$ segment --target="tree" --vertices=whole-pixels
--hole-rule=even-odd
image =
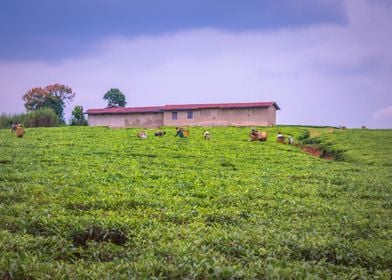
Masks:
[[[59,123],[64,123],[64,112],[65,102],[72,101],[75,95],[71,88],[61,84],[52,84],[54,85],[49,85],[43,88],[39,87],[34,88],[30,90],[22,97],[25,102],[25,108],[29,111],[34,111],[41,108],[46,107],[52,108],[55,112],[59,119]]]
[[[58,125],[59,121],[58,117],[53,109],[48,107],[43,107],[36,110],[29,112],[26,117],[25,124],[26,126],[31,127],[53,127]]]
[[[83,107],[80,105],[76,105],[78,106],[75,106],[72,112],[71,126],[72,125],[87,125],[87,122],[83,113]]]
[[[126,103],[127,104],[125,95],[118,89],[116,88],[112,88],[104,95],[103,99],[108,101],[108,107],[118,106],[121,107],[125,107]]]

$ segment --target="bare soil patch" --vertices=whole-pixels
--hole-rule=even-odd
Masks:
[[[321,158],[328,160],[332,160],[333,158],[332,156],[325,151],[317,147],[313,146],[303,146],[301,150],[311,155],[316,157]]]

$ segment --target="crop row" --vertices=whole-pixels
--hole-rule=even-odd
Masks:
[[[186,278],[192,279],[211,278],[376,278],[387,279],[391,276],[392,248],[391,159],[391,131],[350,130],[321,133],[317,138],[312,138],[313,144],[342,154],[339,160],[326,160],[308,155],[297,146],[276,143],[274,137],[278,130],[294,136],[296,140],[309,136],[307,128],[291,127],[260,128],[268,131],[270,136],[266,142],[248,142],[249,128],[208,128],[213,137],[207,142],[202,137],[203,128],[190,128],[190,139],[174,138],[174,128],[163,128],[169,133],[163,137],[152,137],[154,130],[147,130],[149,137],[143,141],[136,137],[137,129],[115,129],[83,127],[63,127],[57,128],[28,129],[24,138],[17,138],[7,130],[0,130],[0,242],[0,271],[4,277],[31,278]],[[381,138],[380,146],[373,142]]]

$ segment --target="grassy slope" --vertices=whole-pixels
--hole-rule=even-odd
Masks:
[[[47,129],[28,129],[24,139],[17,139],[7,130],[0,130],[0,185],[0,272],[19,277],[54,278],[63,276],[100,278],[104,277],[231,278],[295,277],[302,278],[309,276],[351,278],[356,276],[390,278],[392,258],[392,182],[391,177],[392,131],[348,130],[321,134],[318,139],[330,149],[345,150],[343,161],[328,161],[312,157],[302,152],[297,147],[277,144],[271,136],[266,143],[247,141],[248,128],[211,128],[212,141],[202,141],[202,128],[192,128],[190,140],[177,139],[171,136],[138,140],[134,129],[109,130],[105,128],[65,127]],[[269,129],[270,135],[275,135],[278,129],[286,134],[291,133],[298,137],[306,132],[304,128],[280,127]]]

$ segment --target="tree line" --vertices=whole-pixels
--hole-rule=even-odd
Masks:
[[[24,105],[26,110],[26,114],[0,114],[0,128],[6,128],[17,122],[23,123],[28,127],[51,126],[56,126],[60,124],[65,124],[64,111],[66,104],[72,102],[76,94],[72,89],[72,88],[63,84],[55,83],[57,84],[48,85],[44,87],[35,87],[29,90],[23,95]],[[123,107],[127,104],[125,96],[118,88],[112,88],[104,94],[103,98],[107,103],[107,107]],[[71,125],[87,125],[87,120],[86,120],[82,105],[76,105],[73,109],[71,118],[68,123]]]

